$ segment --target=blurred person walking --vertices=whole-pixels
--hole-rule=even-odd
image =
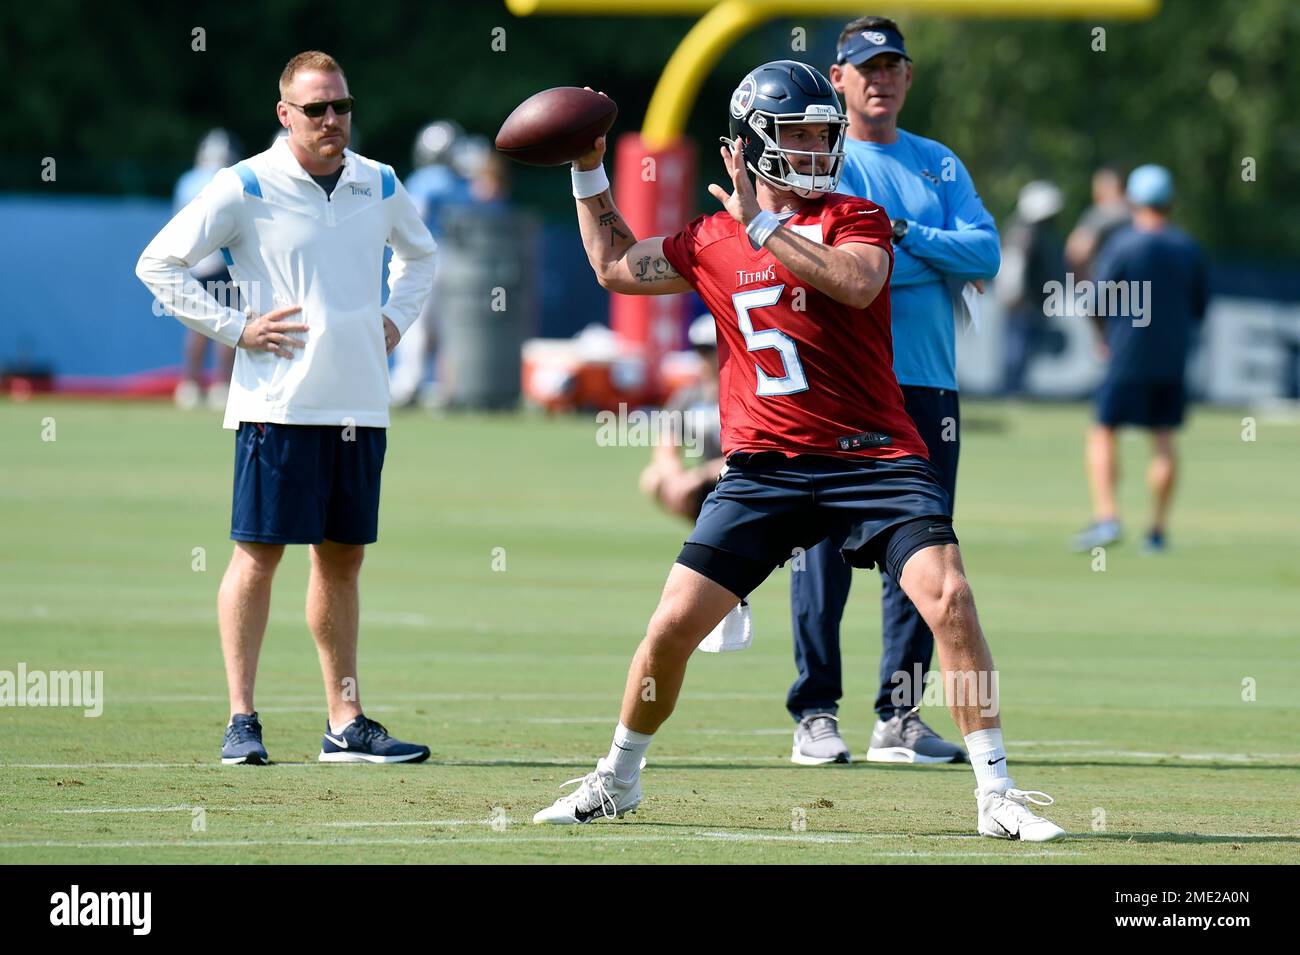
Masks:
[[[1178,470],[1174,436],[1185,417],[1185,368],[1195,329],[1204,318],[1209,295],[1207,271],[1201,251],[1193,239],[1169,221],[1175,196],[1172,175],[1163,166],[1143,165],[1131,172],[1125,193],[1132,210],[1132,225],[1114,234],[1098,254],[1093,271],[1097,305],[1093,315],[1109,365],[1096,398],[1096,420],[1087,434],[1086,467],[1093,509],[1093,522],[1073,539],[1078,552],[1106,546],[1122,539],[1116,492],[1119,471],[1116,444],[1117,428],[1132,424],[1150,431],[1154,452],[1146,474],[1153,501],[1152,519],[1142,545],[1146,552],[1161,552],[1167,547],[1167,522]],[[1114,302],[1127,303],[1127,308],[1110,309]]]

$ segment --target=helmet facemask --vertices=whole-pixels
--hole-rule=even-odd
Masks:
[[[811,105],[805,113],[772,113],[760,110],[753,110],[746,120],[746,124],[762,146],[761,150],[745,148],[746,168],[779,190],[792,192],[804,198],[836,190],[844,168],[847,116],[829,106]],[[823,124],[829,127],[829,151],[791,149],[780,145],[782,127],[804,124]],[[809,169],[808,173],[799,172],[800,164]],[[807,161],[799,162],[805,156]]]

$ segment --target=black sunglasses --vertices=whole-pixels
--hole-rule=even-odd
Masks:
[[[309,118],[320,118],[324,116],[328,108],[333,107],[336,114],[343,115],[351,112],[354,104],[354,98],[349,97],[338,100],[300,105],[285,101],[289,105],[299,109]]]

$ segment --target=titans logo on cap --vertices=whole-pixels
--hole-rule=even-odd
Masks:
[[[902,36],[894,30],[883,28],[872,30],[866,30],[848,38],[838,50],[837,62],[841,64],[859,65],[875,56],[885,53],[895,53],[907,60],[911,59],[905,49]]]

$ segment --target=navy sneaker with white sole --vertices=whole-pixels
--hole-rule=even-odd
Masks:
[[[251,765],[264,765],[269,761],[267,752],[262,741],[262,728],[256,712],[249,714],[234,714],[227,727],[223,743],[222,756],[222,763],[226,765],[246,764]]]
[[[422,745],[404,742],[391,737],[383,725],[360,714],[339,733],[335,734],[327,721],[318,761],[325,762],[413,763],[425,761],[430,755],[429,748]]]

